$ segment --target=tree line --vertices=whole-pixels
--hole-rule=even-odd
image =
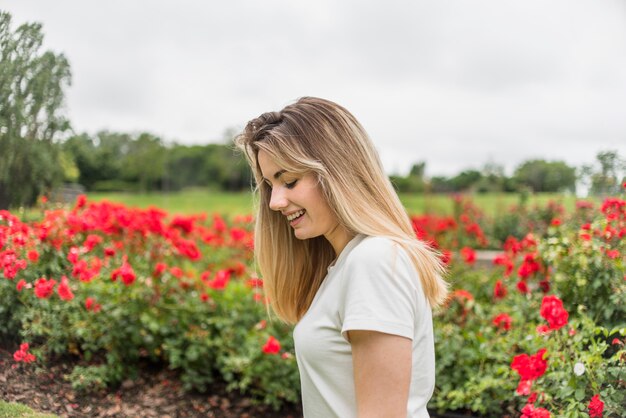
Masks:
[[[482,169],[467,169],[452,177],[436,176],[429,178],[425,177],[426,162],[415,163],[407,176],[391,176],[392,181],[398,190],[402,192],[430,192],[437,193],[470,191],[479,193],[492,192],[518,192],[525,191],[537,193],[542,192],[568,192],[575,193],[579,187],[586,189],[590,195],[609,195],[618,193],[626,179],[626,162],[615,149],[598,152],[594,162],[578,167],[571,166],[562,161],[548,161],[541,159],[526,160],[515,168],[513,175],[507,177],[502,166],[492,163],[485,164]]]
[[[63,115],[64,94],[71,81],[70,65],[64,55],[41,50],[44,37],[40,23],[25,23],[12,30],[10,13],[0,11],[0,209],[33,205],[38,197],[50,193],[63,183],[81,184],[87,191],[174,191],[189,187],[210,187],[228,191],[250,190],[251,173],[243,158],[232,145],[233,131],[226,132],[222,143],[198,145],[167,143],[161,138],[148,132],[134,134],[106,131],[99,132],[94,135],[73,132],[70,121]],[[456,192],[468,190],[478,192],[514,192],[522,190],[537,192],[574,191],[577,183],[586,185],[592,193],[611,194],[618,190],[624,178],[625,163],[616,151],[603,151],[597,155],[595,164],[578,168],[572,167],[561,161],[532,160],[522,163],[509,178],[498,164],[487,164],[481,169],[468,169],[452,177],[426,177],[426,162],[415,163],[407,176],[391,176],[392,182],[400,192]]]
[[[146,132],[134,135],[106,131],[102,131],[93,136],[83,134],[72,136],[60,144],[63,154],[71,164],[65,174],[66,180],[79,183],[90,191],[175,191],[190,187],[208,187],[231,191],[239,191],[250,187],[251,175],[249,168],[232,144],[232,137],[223,144],[187,145],[177,144],[165,144],[161,138]]]

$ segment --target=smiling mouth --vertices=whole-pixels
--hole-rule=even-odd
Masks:
[[[290,222],[296,219],[297,219],[303,215],[304,215],[305,211],[306,210],[300,210],[296,212],[288,216],[287,215],[287,220]]]

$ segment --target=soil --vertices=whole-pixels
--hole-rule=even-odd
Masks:
[[[301,405],[291,405],[275,412],[269,407],[254,404],[250,399],[235,392],[226,392],[224,383],[215,383],[206,393],[188,392],[183,390],[175,372],[162,368],[146,367],[141,370],[138,379],[125,381],[117,388],[104,392],[85,394],[74,391],[69,382],[62,378],[71,371],[71,362],[58,360],[43,368],[30,364],[17,364],[13,359],[13,352],[19,347],[9,347],[0,345],[0,399],[9,402],[20,402],[39,412],[51,413],[64,417],[151,417],[166,418],[170,417],[251,418],[263,417],[272,418],[291,418],[302,417]]]

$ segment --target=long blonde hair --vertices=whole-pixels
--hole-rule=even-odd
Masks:
[[[432,307],[442,304],[447,294],[448,285],[442,278],[445,270],[436,252],[427,244],[417,239],[408,216],[388,178],[384,173],[378,154],[362,126],[346,109],[330,101],[312,97],[304,97],[279,112],[267,112],[249,122],[241,135],[236,138],[236,145],[243,150],[254,174],[257,211],[255,230],[255,256],[259,270],[263,278],[266,295],[274,312],[285,322],[296,323],[306,313],[327,272],[328,267],[335,257],[334,249],[323,236],[305,240],[297,239],[281,213],[269,209],[271,190],[263,180],[257,157],[259,150],[264,150],[281,168],[296,174],[315,173],[323,194],[339,223],[351,233],[387,237],[395,241],[407,251],[418,272],[426,298]]]

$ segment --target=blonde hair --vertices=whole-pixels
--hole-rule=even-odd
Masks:
[[[285,322],[296,323],[305,314],[327,273],[327,269],[335,257],[334,249],[323,236],[305,240],[297,239],[282,214],[269,208],[271,189],[263,180],[257,157],[259,150],[264,150],[281,168],[296,174],[313,173],[317,176],[322,193],[341,225],[351,233],[387,237],[395,241],[407,251],[418,272],[426,298],[432,307],[440,305],[447,295],[448,286],[442,277],[445,271],[438,255],[428,244],[417,239],[408,216],[388,178],[384,173],[378,154],[362,126],[346,109],[330,101],[312,97],[304,97],[279,112],[267,112],[249,122],[241,135],[236,138],[236,145],[243,150],[254,174],[257,210],[255,230],[255,255],[259,271],[263,278],[266,295],[273,310]]]

